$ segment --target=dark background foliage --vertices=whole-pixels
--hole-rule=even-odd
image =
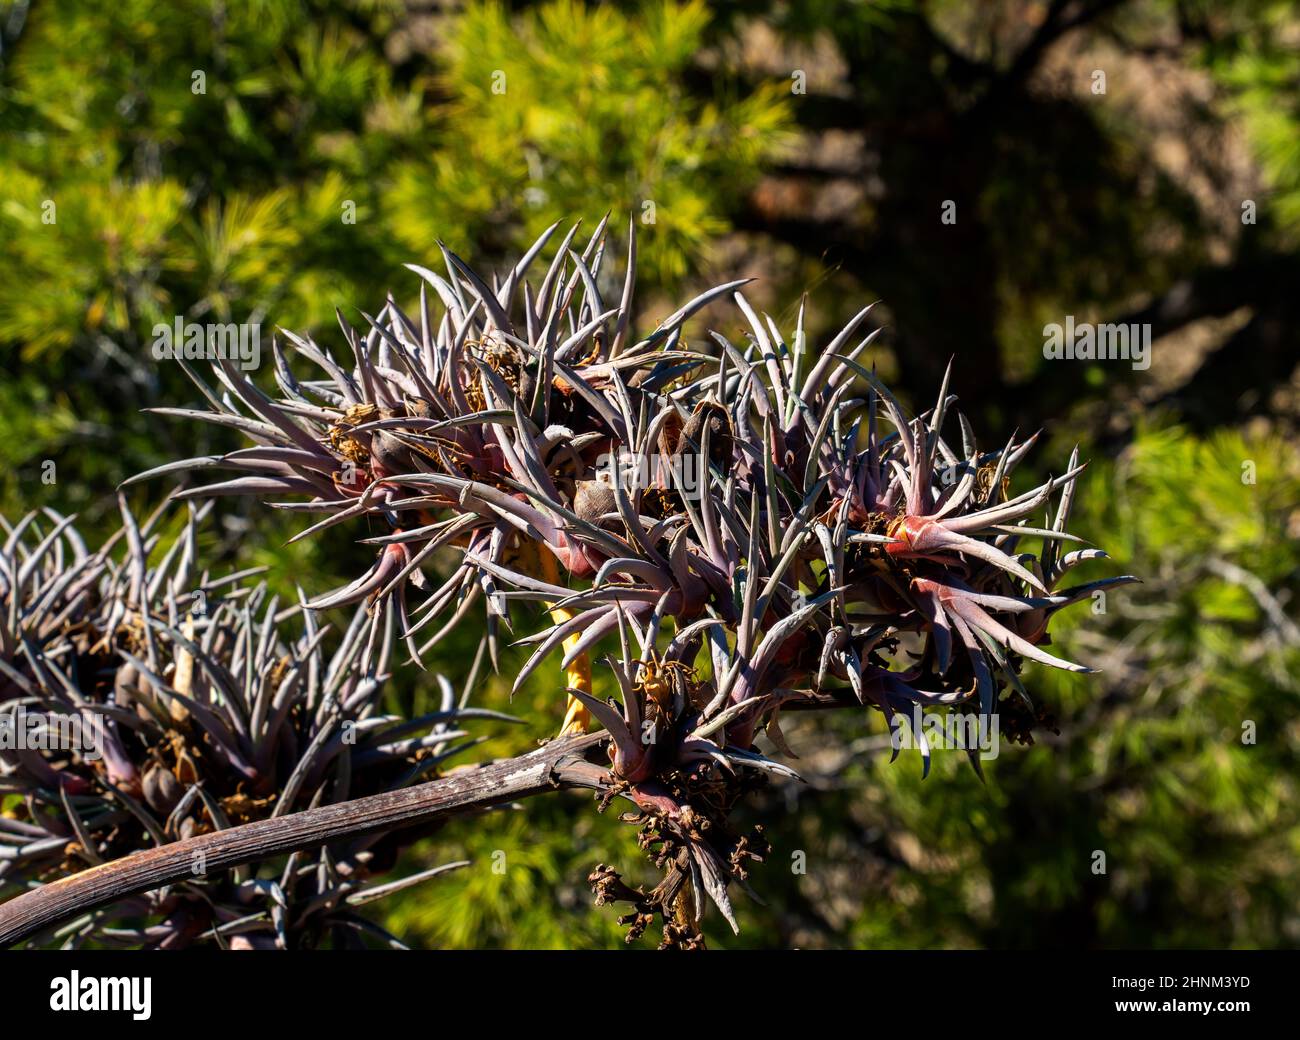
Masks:
[[[811,342],[823,342],[866,301],[883,330],[873,360],[909,402],[929,401],[950,357],[961,405],[986,443],[1042,426],[1038,470],[1059,472],[1075,441],[1094,462],[1082,485],[1082,530],[1147,584],[1113,593],[1102,612],[1079,609],[1056,638],[1069,654],[1104,668],[1096,678],[1030,670],[1027,684],[1060,733],[1005,749],[981,786],[958,756],[940,756],[924,783],[914,755],[892,764],[879,718],[797,719],[786,728],[808,786],[773,786],[751,812],[768,823],[774,856],[753,880],[767,907],[741,900],[741,939],[711,929],[718,946],[1292,946],[1300,939],[1300,824],[1296,786],[1300,474],[1296,450],[1300,259],[1300,18],[1292,4],[1265,0],[1042,0],[498,5],[389,0],[274,2],[20,0],[0,7],[0,503],[9,518],[43,505],[80,513],[88,531],[114,523],[114,485],[152,464],[236,446],[219,431],[178,424],[142,409],[193,403],[193,385],[148,350],[156,321],[253,321],[335,338],[334,309],[375,312],[390,290],[405,307],[419,292],[403,262],[433,264],[437,238],[489,269],[557,219],[640,221],[639,311],[646,330],[700,285],[746,274],[760,278],[749,296],[788,328],[805,293]],[[409,869],[465,855],[474,864],[386,908],[386,925],[426,946],[618,944],[612,912],[593,908],[583,879],[600,859],[636,870],[630,829],[568,795],[452,824],[409,854]],[[257,504],[229,501],[204,546],[214,570],[263,563],[278,583],[320,593],[364,565],[369,552],[339,533],[285,547],[294,525]],[[1043,325],[1074,319],[1151,324],[1152,366],[1044,360]],[[476,750],[489,754],[521,751],[559,726],[558,691],[536,678],[512,707],[526,722]],[[435,692],[429,677],[408,674],[393,688],[394,709],[411,712]],[[468,633],[434,664],[463,682],[475,640]],[[161,481],[131,489],[137,510],[155,505],[168,490]],[[491,680],[476,698],[500,707],[509,684]]]

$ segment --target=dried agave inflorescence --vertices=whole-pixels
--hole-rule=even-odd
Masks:
[[[603,898],[634,899],[634,931],[663,911],[666,942],[691,945],[705,892],[733,919],[725,890],[762,843],[729,834],[726,811],[758,774],[785,770],[753,749],[760,726],[784,750],[777,719],[782,706],[860,703],[882,711],[892,732],[914,705],[987,715],[1029,706],[1019,675],[1022,659],[1086,672],[1042,649],[1053,612],[1127,576],[1058,588],[1074,565],[1103,556],[1066,530],[1079,464],[1023,494],[1010,494],[1010,478],[1036,437],[981,452],[966,418],[957,414],[958,443],[944,437],[954,403],[945,380],[932,410],[911,416],[859,359],[873,336],[858,336],[870,306],[818,352],[806,342],[803,309],[788,341],[769,317],[756,315],[734,281],[699,295],[639,340],[632,336],[635,227],[618,305],[607,306],[600,289],[606,239],[604,222],[578,254],[571,229],[535,290],[525,277],[555,229],[491,286],[445,248],[446,277],[416,266],[442,307],[423,290],[416,321],[390,298],[362,335],[339,317],[351,359],[345,366],[308,337],[285,336],[326,378],[299,382],[276,343],[277,401],[225,363],[216,366],[220,395],[189,369],[212,408],[207,411],[167,410],[239,428],[257,447],[173,464],[162,469],[233,468],[245,474],[183,496],[304,494],[309,501],[275,506],[325,514],[302,534],[365,516],[387,518],[378,561],[366,575],[313,603],[321,608],[367,601],[378,614],[396,612],[416,657],[482,602],[486,605],[486,644],[495,663],[499,628],[521,600],[544,603],[551,623],[517,641],[535,647],[515,686],[561,649],[574,720],[591,711],[611,733],[612,778],[637,805],[666,882],[647,897],[601,871],[593,877]],[[731,297],[745,322],[747,342],[738,346],[714,332],[707,350],[685,344],[684,323],[704,306]],[[587,654],[617,632],[623,649],[613,668],[622,693],[621,709],[593,698]],[[452,574],[435,587],[421,569],[442,545],[460,550]],[[428,592],[417,609],[407,610],[407,582]],[[451,615],[422,646],[415,633]],[[915,733],[927,769],[931,757],[922,732]]]
[[[191,510],[181,536],[169,541],[161,534],[162,510],[140,526],[123,505],[124,526],[98,550],[91,552],[69,518],[32,513],[12,525],[0,518],[6,535],[0,565],[0,719],[9,729],[0,753],[0,885],[38,885],[156,844],[410,784],[471,743],[459,722],[493,713],[461,708],[445,679],[441,711],[408,721],[381,713],[378,704],[394,642],[394,626],[357,611],[339,636],[298,604],[285,608],[246,572],[215,579],[195,571],[196,526],[210,507]],[[366,886],[366,880],[390,868],[397,852],[395,840],[371,837],[320,852],[208,874],[197,861],[194,879],[86,915],[58,932],[66,942],[178,948],[202,941],[236,948],[313,946],[325,937],[340,945],[397,941],[355,912],[356,906],[454,866],[439,867],[403,882]]]

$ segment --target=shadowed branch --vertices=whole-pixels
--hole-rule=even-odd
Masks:
[[[461,814],[555,790],[581,788],[603,791],[608,781],[606,769],[586,760],[585,753],[604,742],[608,735],[601,733],[575,738],[558,739],[524,755],[453,774],[425,784],[258,821],[146,850],[36,888],[0,905],[0,949],[78,915],[129,896],[192,878],[195,864],[202,861],[205,874],[362,835]]]

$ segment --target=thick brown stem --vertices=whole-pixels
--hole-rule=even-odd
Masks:
[[[39,887],[0,904],[0,949],[80,914],[134,895],[193,877],[197,864],[208,873],[369,833],[392,830],[563,788],[603,789],[607,783],[607,770],[584,759],[585,752],[604,741],[608,734],[600,733],[579,737],[557,739],[528,754],[460,772],[421,785],[259,821],[146,850]]]

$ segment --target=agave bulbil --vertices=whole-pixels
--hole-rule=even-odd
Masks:
[[[448,683],[439,712],[411,721],[381,713],[378,701],[389,671],[396,630],[358,609],[337,634],[300,604],[282,606],[249,571],[216,578],[196,569],[196,527],[212,506],[192,507],[180,536],[165,538],[163,509],[139,525],[123,505],[123,528],[92,552],[69,517],[32,513],[12,525],[0,518],[6,537],[0,560],[0,646],[0,722],[9,721],[11,739],[0,744],[0,885],[35,886],[149,847],[412,783],[467,746],[462,720],[494,714],[459,707]],[[394,864],[396,840],[369,837],[321,851],[209,873],[197,860],[190,880],[90,912],[56,933],[65,945],[98,944],[175,948],[213,942],[234,949],[396,941],[356,912],[356,906],[396,889],[366,882]],[[36,744],[12,738],[22,718],[36,735],[70,717],[86,724]],[[433,877],[442,866],[411,880]]]
[[[643,336],[634,335],[635,224],[616,302],[605,300],[606,223],[577,250],[574,226],[543,266],[553,226],[511,267],[487,279],[444,247],[445,273],[410,265],[423,280],[417,314],[410,318],[392,298],[358,330],[339,314],[344,362],[309,336],[284,332],[288,344],[319,371],[310,380],[296,375],[278,339],[273,348],[279,396],[273,398],[228,364],[215,365],[216,389],[187,365],[209,408],[168,411],[237,428],[255,447],[173,463],[165,471],[236,469],[235,477],[182,491],[180,498],[250,494],[319,517],[299,535],[366,518],[386,521],[373,568],[310,604],[321,609],[364,603],[374,616],[396,616],[411,656],[418,659],[474,610],[484,610],[486,650],[497,665],[503,626],[532,651],[513,682],[516,689],[548,657],[560,655],[572,723],[587,711],[610,733],[610,775],[617,792],[631,799],[666,880],[649,896],[627,887],[605,867],[592,877],[602,897],[634,900],[633,932],[663,912],[666,942],[691,945],[707,894],[735,925],[726,889],[762,841],[730,833],[725,820],[737,796],[764,774],[791,772],[754,746],[761,730],[783,749],[778,720],[782,706],[858,703],[880,711],[893,731],[913,706],[991,715],[1010,697],[1028,700],[1019,676],[1023,660],[1086,672],[1042,649],[1053,612],[1127,576],[1059,587],[1073,566],[1105,556],[1066,530],[1079,465],[1076,452],[1060,475],[1013,496],[1009,484],[1036,437],[981,451],[945,380],[932,409],[911,415],[861,360],[870,343],[867,306],[819,350],[805,336],[803,307],[789,336],[749,305],[738,280],[701,293]],[[687,342],[686,325],[703,307],[732,304],[742,338]],[[593,696],[588,655],[611,639],[619,704]],[[441,547],[455,547],[456,565],[436,577],[431,557]],[[931,752],[917,732],[926,770]]]

